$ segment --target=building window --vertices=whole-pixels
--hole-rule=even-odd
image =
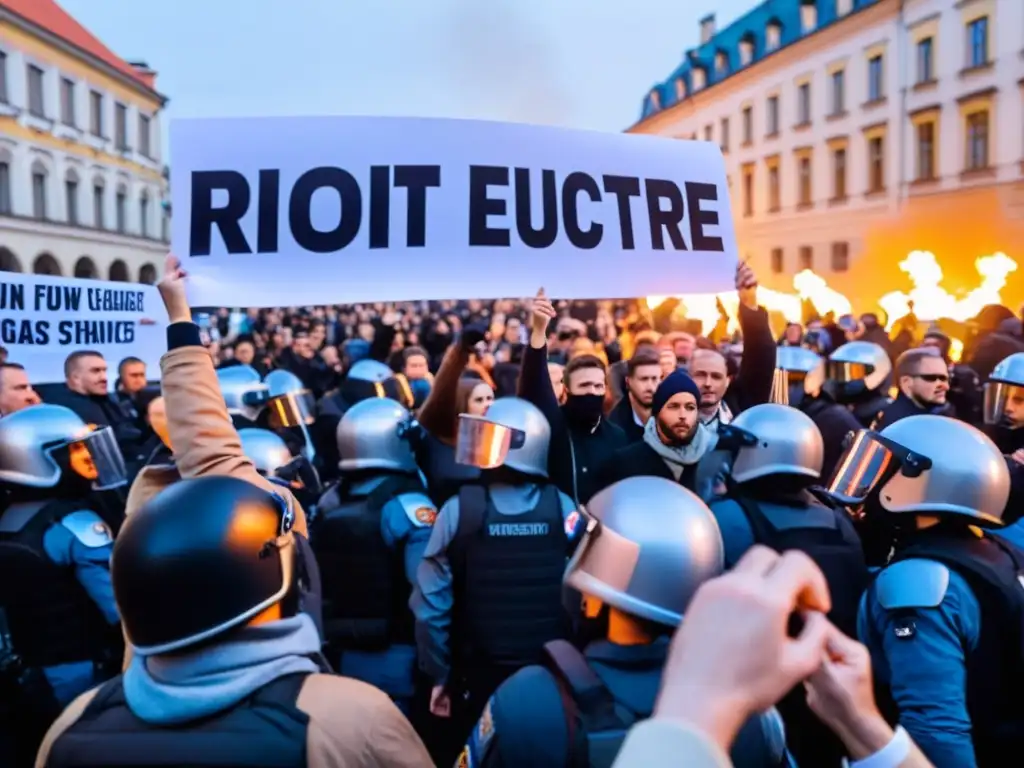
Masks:
[[[885,171],[884,138],[879,136],[869,139],[868,146],[869,168],[869,187],[868,191],[872,193],[884,190],[885,186]]]
[[[813,2],[808,2],[804,1],[801,6],[801,25],[803,33],[811,33],[817,26],[817,9]]]
[[[676,101],[683,101],[686,97],[686,86],[685,81],[682,77],[676,79],[675,83]]]
[[[989,168],[989,113],[987,109],[969,114],[966,119],[967,142],[966,149],[966,159],[965,168],[970,171]]]
[[[33,213],[33,217],[39,220],[45,220],[47,217],[47,204],[46,195],[47,175],[45,171],[37,166],[32,173]]]
[[[704,141],[713,141],[713,125],[709,124],[704,127]]]
[[[739,50],[741,67],[748,65],[753,61],[754,42],[748,38],[743,40],[739,44]]]
[[[844,70],[839,70],[832,73],[832,105],[831,115],[839,115],[845,112],[845,74]]]
[[[754,174],[752,169],[747,169],[743,171],[744,195],[743,201],[744,205],[744,216],[749,217],[753,215],[754,201]]]
[[[0,50],[0,103],[9,103],[8,88],[7,54]]]
[[[716,74],[721,75],[727,74],[728,70],[728,57],[724,52],[720,51],[716,54],[715,61],[715,66]]]
[[[0,214],[10,214],[12,210],[11,195],[11,187],[10,166],[8,162],[0,162]]]
[[[779,274],[784,271],[784,264],[783,249],[779,248],[773,248],[771,251],[771,271],[774,273]]]
[[[721,134],[720,145],[723,152],[728,152],[729,150],[730,139],[729,130],[730,127],[728,118],[722,118],[721,121],[720,128]]]
[[[848,270],[849,264],[849,252],[848,243],[844,242],[833,242],[831,248],[831,268],[833,272],[844,272]]]
[[[101,184],[94,184],[93,189],[93,199],[94,227],[100,231],[105,228],[105,213],[104,208],[105,194],[105,187]]]
[[[126,218],[127,214],[126,207],[126,191],[119,189],[116,195],[116,209],[115,213],[116,221],[116,232],[123,234],[126,232]]]
[[[29,65],[27,71],[28,95],[28,105],[29,113],[36,117],[45,118],[44,97],[44,74],[42,69],[33,65]]]
[[[921,84],[933,82],[934,76],[933,45],[933,38],[927,37],[918,41],[916,49],[916,60],[917,71],[916,83]]]
[[[117,149],[123,151],[128,150],[127,131],[127,106],[118,103],[115,108],[115,144]]]
[[[811,158],[807,156],[799,157],[798,166],[799,188],[798,204],[801,206],[810,206],[812,203],[812,171]]]
[[[853,0],[837,0],[836,7],[836,14],[838,18],[846,15],[852,10]]]
[[[799,86],[798,93],[798,125],[805,125],[810,123],[811,107],[811,96],[810,83],[804,83]]]
[[[766,31],[765,42],[767,51],[773,51],[779,48],[781,40],[781,26],[776,22],[772,22],[767,25]]]
[[[982,67],[989,63],[988,36],[988,17],[984,16],[971,21],[967,26],[967,34],[968,68]]]
[[[90,131],[93,136],[99,137],[103,137],[103,98],[102,94],[96,91],[90,91]]]
[[[777,212],[781,209],[780,200],[781,196],[780,191],[780,180],[779,169],[777,165],[773,165],[768,169],[769,207],[769,212]]]
[[[767,104],[767,136],[775,136],[778,132],[779,102],[779,97],[776,95],[768,97]]]
[[[149,237],[149,229],[148,225],[149,219],[149,199],[148,194],[144,192],[141,196],[140,201],[140,233],[142,237]]]
[[[750,144],[753,140],[753,130],[752,107],[748,106],[743,109],[742,114],[742,120],[743,140],[744,144]]]
[[[61,122],[65,125],[73,127],[77,126],[75,106],[75,83],[71,80],[66,78],[62,78],[61,83]]]
[[[868,63],[868,102],[878,101],[884,97],[884,77],[883,58],[880,53],[870,59]]]
[[[798,270],[813,270],[813,248],[810,246],[800,246],[798,253]]]
[[[703,68],[697,67],[692,70],[691,76],[692,90],[697,91],[703,88],[706,82],[706,74]]]
[[[139,115],[139,151],[144,157],[151,158],[151,125],[150,118],[145,115]]]
[[[67,216],[67,220],[69,224],[76,225],[79,223],[79,211],[78,200],[79,186],[78,181],[75,177],[66,178],[65,185],[65,189]]]
[[[931,122],[917,124],[916,131],[917,148],[916,157],[916,180],[921,181],[927,181],[935,178],[935,124]]]
[[[844,200],[847,196],[847,153],[845,148],[838,148],[833,151],[833,198],[836,200]]]

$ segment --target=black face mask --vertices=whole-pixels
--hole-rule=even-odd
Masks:
[[[593,394],[577,395],[567,394],[564,410],[567,420],[576,425],[591,427],[597,424],[603,414],[604,396]]]

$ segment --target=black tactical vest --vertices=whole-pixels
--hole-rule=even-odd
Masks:
[[[116,627],[111,626],[76,578],[72,568],[55,565],[46,554],[43,542],[47,530],[68,514],[88,508],[81,500],[52,500],[43,502],[24,502],[11,505],[0,514],[0,606],[5,612],[14,650],[26,666],[38,668],[83,661],[101,662],[107,658],[120,635]]]
[[[232,708],[199,720],[172,726],[151,725],[137,718],[127,706],[120,676],[103,685],[77,721],[54,742],[45,768],[111,768],[118,766],[137,768],[156,766],[200,768],[306,768],[306,732],[310,717],[296,707],[296,701],[307,676],[303,673],[285,676],[269,683]]]
[[[430,497],[439,509],[451,498],[456,495],[462,485],[479,482],[480,469],[469,465],[460,464],[455,461],[455,449],[428,433],[417,453],[417,462],[423,469],[428,481]]]
[[[804,494],[791,505],[763,502],[740,493],[733,493],[732,497],[744,512],[756,542],[777,551],[799,550],[811,557],[825,575],[832,598],[832,609],[828,619],[849,636],[856,637],[857,617],[861,598],[869,581],[869,574],[860,540],[851,522],[845,515],[818,503],[808,494]],[[804,688],[799,686],[776,704],[786,724],[788,747],[800,765],[812,765],[824,768],[839,768],[846,754],[841,742],[808,708]],[[809,523],[805,526],[799,525],[801,514],[805,514]]]
[[[323,600],[324,634],[328,642],[340,650],[382,650],[395,643],[410,644],[414,643],[412,614],[408,606],[411,589],[405,574],[403,547],[391,551],[383,540],[381,529],[381,513],[387,502],[404,493],[425,491],[417,477],[395,475],[386,479],[367,496],[352,496],[345,489],[345,481],[323,497],[323,505],[313,525],[310,539],[320,570]]]
[[[972,724],[972,738],[979,768],[1005,765],[1009,755],[1024,753],[1024,645],[1024,552],[1011,544],[993,537],[978,538],[966,530],[957,530],[943,527],[915,532],[896,553],[891,562],[912,559],[929,559],[942,563],[966,580],[980,606],[981,622],[979,642],[973,650],[967,650],[967,708]],[[891,694],[883,690],[881,700],[891,704]]]
[[[452,570],[455,600],[452,635],[456,643],[454,663],[460,671],[501,667],[511,669],[540,662],[545,642],[566,637],[567,623],[562,603],[562,581],[568,547],[558,489],[553,485],[543,485],[539,502],[529,513],[503,516],[494,506],[484,485],[462,486],[459,495],[459,527],[447,551]]]

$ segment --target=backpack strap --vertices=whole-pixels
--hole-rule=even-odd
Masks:
[[[313,673],[306,672],[290,673],[275,679],[265,685],[256,692],[252,698],[253,704],[286,709],[295,709],[297,700],[308,677]]]
[[[770,545],[774,528],[766,518],[754,500],[740,493],[732,494],[732,499],[741,509],[751,529],[756,544]]]
[[[578,649],[566,640],[553,640],[544,645],[545,666],[554,674],[561,696],[565,713],[568,737],[568,756],[567,765],[573,768],[584,768],[590,765],[589,745],[588,740],[589,734],[605,731],[627,730],[631,724],[625,722],[617,713],[615,699]]]

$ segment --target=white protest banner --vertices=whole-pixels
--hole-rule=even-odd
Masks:
[[[135,356],[147,363],[147,378],[160,378],[159,359],[166,350],[167,314],[156,287],[145,285],[0,272],[0,344],[8,350],[8,360],[24,366],[33,384],[64,382],[64,361],[75,350],[92,350],[102,353],[110,368],[108,379],[112,388],[116,375],[114,367],[125,357]]]
[[[491,122],[411,118],[323,117],[177,120],[171,126],[173,221],[173,250],[190,276],[189,297],[193,306],[284,306],[400,300],[520,297],[532,295],[540,285],[557,298],[611,298],[731,290],[737,255],[724,161],[719,148],[712,143]]]

